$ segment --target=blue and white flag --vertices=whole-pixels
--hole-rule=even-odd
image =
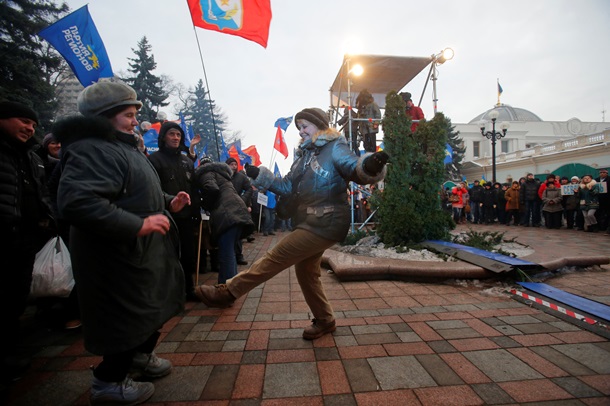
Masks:
[[[280,127],[283,131],[286,131],[289,126],[292,122],[293,118],[293,116],[289,116],[291,117],[287,117],[279,118],[277,119],[274,125],[274,128]]]
[[[114,76],[110,62],[105,47],[88,10],[88,6],[86,5],[59,20],[37,34],[47,41],[63,56],[82,85],[86,87],[96,82],[101,78]]]

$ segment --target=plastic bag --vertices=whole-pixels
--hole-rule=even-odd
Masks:
[[[34,297],[67,297],[71,292],[75,284],[73,276],[71,260],[68,250],[61,237],[57,236],[50,239],[36,255],[33,269],[32,280],[30,295]]]

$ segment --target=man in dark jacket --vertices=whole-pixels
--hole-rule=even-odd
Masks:
[[[44,165],[41,159],[34,151],[35,141],[33,137],[38,121],[36,113],[24,104],[10,102],[0,102],[0,255],[3,271],[0,286],[0,322],[3,331],[0,335],[0,355],[2,382],[15,378],[25,371],[29,363],[27,359],[14,356],[18,339],[19,317],[24,311],[31,284],[33,266],[36,252],[40,250],[50,235],[46,232],[48,228],[50,208],[45,181]]]
[[[541,202],[538,193],[540,182],[536,179],[532,173],[528,173],[526,179],[521,188],[520,193],[520,202],[525,208],[525,212],[523,217],[521,220],[521,225],[528,227],[530,224],[530,219],[532,227],[540,227],[541,223]]]
[[[607,190],[610,185],[610,180],[608,177],[608,169],[603,168],[599,170],[599,177],[595,179],[596,181],[605,192],[606,193],[600,192],[598,196],[599,202],[599,208],[595,215],[598,217],[598,223],[601,230],[606,230],[606,234],[610,234],[610,192]]]
[[[236,191],[246,205],[249,213],[252,213],[252,194],[253,192],[250,181],[246,174],[238,170],[237,160],[231,157],[224,162],[231,168],[232,174],[231,181]],[[247,265],[248,263],[243,256],[242,239],[240,238],[237,242],[235,248],[237,265]]]
[[[180,237],[180,261],[184,271],[186,296],[187,300],[198,301],[194,293],[194,284],[193,277],[196,266],[196,255],[195,232],[196,226],[200,220],[198,200],[194,194],[195,190],[192,185],[194,170],[193,160],[182,153],[187,150],[185,143],[185,135],[181,127],[176,123],[167,121],[161,126],[158,141],[159,150],[148,157],[158,173],[163,191],[170,195],[175,195],[181,191],[185,191],[190,195],[192,204],[185,207],[180,211],[171,215],[177,226]]]
[[[180,212],[191,200],[184,190],[173,196],[164,193],[154,167],[138,148],[135,132],[137,111],[143,104],[136,99],[136,91],[120,82],[99,82],[85,88],[77,98],[78,109],[86,117],[73,117],[56,124],[53,132],[62,144],[62,175],[58,192],[58,212],[71,226],[70,252],[82,315],[84,346],[90,352],[104,357],[93,372],[90,404],[139,404],[151,397],[155,386],[150,382],[135,382],[129,374],[131,370],[142,377],[150,379],[162,377],[172,372],[171,362],[157,356],[154,351],[163,324],[184,309],[184,275],[179,260],[179,235],[167,212]]]
[[[470,200],[471,204],[470,205],[472,213],[473,219],[473,224],[483,224],[482,206],[479,204],[483,202],[483,192],[484,188],[480,185],[479,180],[475,180],[473,187],[469,191]]]

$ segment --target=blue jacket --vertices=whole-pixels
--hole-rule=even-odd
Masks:
[[[348,185],[351,180],[362,185],[376,183],[384,178],[387,169],[374,176],[366,173],[363,167],[363,162],[370,154],[359,157],[352,152],[344,136],[332,128],[317,134],[312,139],[302,142],[297,152],[297,158],[293,164],[289,173],[283,178],[275,178],[269,169],[262,167],[259,175],[253,183],[255,187],[270,190],[279,195],[292,195],[298,198],[297,214],[293,220],[293,227],[304,229],[330,240],[343,241],[349,229],[351,218],[348,191]]]

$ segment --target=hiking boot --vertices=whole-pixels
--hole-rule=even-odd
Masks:
[[[236,299],[229,291],[226,284],[218,284],[213,286],[205,285],[201,285],[195,288],[195,293],[202,302],[209,307],[218,308],[224,308],[231,307]]]
[[[105,382],[94,377],[90,394],[90,405],[97,405],[118,404],[127,405],[136,405],[144,402],[150,398],[154,392],[154,385],[149,382],[135,382],[129,376],[121,382]]]
[[[238,258],[236,261],[238,265],[248,265],[248,262],[242,257],[243,258]]]
[[[139,377],[151,379],[158,378],[168,375],[171,371],[172,365],[170,361],[159,357],[153,352],[148,354],[139,352],[134,356],[131,371]]]
[[[320,337],[328,333],[334,332],[336,329],[336,325],[335,320],[327,323],[324,323],[314,318],[311,325],[305,328],[303,332],[303,338],[308,340],[312,340]]]

